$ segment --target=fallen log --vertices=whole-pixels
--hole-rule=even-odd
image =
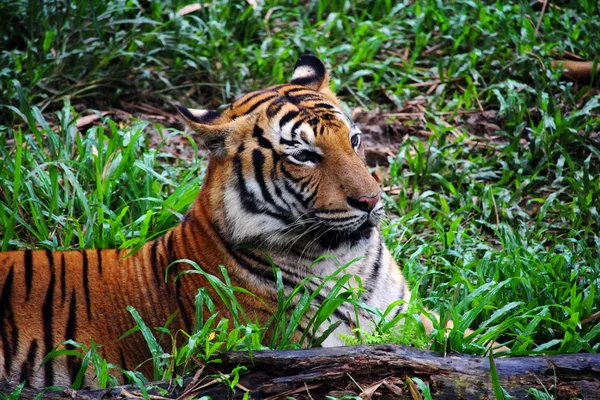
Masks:
[[[437,353],[396,345],[376,345],[277,351],[256,351],[251,357],[246,352],[232,352],[219,354],[220,363],[210,363],[212,367],[224,374],[229,374],[233,368],[243,364],[249,371],[241,377],[234,391],[215,377],[215,370],[204,369],[204,378],[187,376],[182,387],[178,387],[171,382],[159,382],[152,385],[168,390],[168,398],[187,398],[209,396],[213,399],[241,399],[247,389],[251,399],[274,399],[290,397],[298,399],[321,399],[328,395],[340,397],[347,394],[369,398],[418,398],[410,394],[417,386],[407,378],[418,378],[428,384],[434,399],[468,399],[495,398],[490,373],[490,363],[487,358],[465,355],[449,355],[444,357]],[[531,388],[549,392],[559,399],[581,398],[586,399],[600,399],[600,354],[566,354],[553,356],[526,356],[507,358],[497,358],[495,362],[500,384],[515,399],[526,399]],[[69,397],[94,399],[129,398],[140,390],[133,386],[122,386],[111,389],[70,392]],[[65,393],[46,392],[43,398],[65,398]],[[33,398],[37,393],[26,389],[22,394],[23,399]],[[157,395],[157,391],[153,389],[152,394]]]

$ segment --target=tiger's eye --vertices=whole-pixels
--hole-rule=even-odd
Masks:
[[[360,144],[360,135],[358,134],[356,134],[351,137],[351,144],[356,150]]]

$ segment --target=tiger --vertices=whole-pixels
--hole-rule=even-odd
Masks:
[[[194,299],[199,288],[206,288],[217,299],[204,274],[189,274],[175,280],[168,266],[176,260],[190,259],[209,274],[220,276],[219,266],[224,266],[233,284],[256,295],[238,298],[244,309],[262,323],[269,320],[276,308],[277,287],[272,265],[279,267],[284,288],[289,291],[307,276],[330,276],[343,264],[350,263],[344,272],[360,278],[364,292],[360,300],[381,311],[397,301],[392,317],[406,310],[412,292],[385,243],[379,227],[384,210],[381,188],[368,169],[360,129],[344,111],[342,105],[330,87],[330,75],[323,62],[315,55],[303,55],[298,59],[289,82],[244,95],[220,111],[191,109],[176,105],[180,118],[210,152],[207,171],[198,195],[178,225],[156,240],[145,243],[137,252],[115,249],[88,249],[68,251],[27,250],[0,252],[0,378],[13,385],[26,381],[30,387],[70,386],[81,368],[81,360],[73,356],[61,357],[42,362],[44,356],[65,340],[100,343],[102,355],[109,361],[129,370],[139,365],[143,373],[150,374],[152,366],[143,362],[150,357],[141,332],[134,333],[121,340],[116,340],[133,326],[133,321],[126,307],[133,306],[148,326],[161,326],[176,312],[169,328],[192,332],[194,321]],[[356,325],[349,305],[342,305],[334,312],[329,321],[340,325],[323,341],[322,346],[343,346],[342,334],[350,334]],[[84,378],[84,385],[94,387],[94,375],[89,369]],[[433,330],[432,321],[421,315],[427,333]],[[214,301],[220,316],[228,316],[224,305]],[[315,301],[322,301],[330,287],[326,285]],[[324,254],[333,256],[313,265],[314,260]],[[306,321],[301,321],[297,335],[306,327]],[[180,273],[188,267],[178,263]]]

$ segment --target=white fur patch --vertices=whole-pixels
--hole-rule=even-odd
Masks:
[[[314,79],[317,79],[316,73],[314,69],[307,65],[306,65],[296,68],[292,77],[292,80],[298,79],[309,78],[314,77]]]
[[[199,119],[203,119],[208,115],[210,111],[208,110],[192,109],[188,109],[191,114],[195,117]]]

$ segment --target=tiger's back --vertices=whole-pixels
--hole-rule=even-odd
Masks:
[[[151,356],[141,334],[133,334],[117,342],[119,338],[136,324],[126,308],[132,305],[149,327],[163,326],[170,317],[176,314],[170,326],[174,331],[181,328],[191,333],[194,313],[194,296],[198,287],[209,286],[200,275],[175,281],[177,267],[173,267],[170,274],[166,270],[167,263],[177,259],[176,243],[169,253],[164,239],[146,245],[134,255],[127,257],[125,251],[106,249],[67,251],[26,250],[0,253],[0,365],[0,379],[8,379],[10,387],[26,380],[29,386],[42,387],[54,385],[69,386],[75,379],[81,368],[81,358],[74,356],[52,358],[42,364],[44,357],[63,341],[72,340],[88,346],[93,342],[102,346],[99,350],[103,357],[125,369],[132,369],[148,360]],[[94,386],[94,374],[88,369],[83,381],[84,385]],[[139,370],[151,375],[152,363],[145,363]],[[227,311],[217,302],[217,307],[222,315],[227,315]],[[208,265],[202,258],[195,258],[199,264]],[[161,344],[168,349],[169,341]],[[66,349],[74,349],[68,343]]]
[[[89,343],[89,338],[94,334],[98,341],[112,333],[110,323],[96,329],[92,316],[96,317],[95,311],[99,308],[96,302],[105,301],[112,293],[102,293],[103,287],[93,283],[103,281],[103,269],[112,269],[113,264],[118,264],[118,255],[116,250],[88,250],[65,252],[55,252],[39,250],[27,250],[0,253],[0,319],[1,323],[0,328],[0,366],[4,377],[18,377],[18,382],[28,380],[32,386],[45,386],[58,384],[62,379],[55,379],[55,370],[66,370],[75,375],[79,371],[78,361],[73,357],[66,358],[62,357],[50,361],[43,365],[41,374],[35,372],[39,367],[45,354],[49,353],[59,343],[68,339],[79,340]]]

